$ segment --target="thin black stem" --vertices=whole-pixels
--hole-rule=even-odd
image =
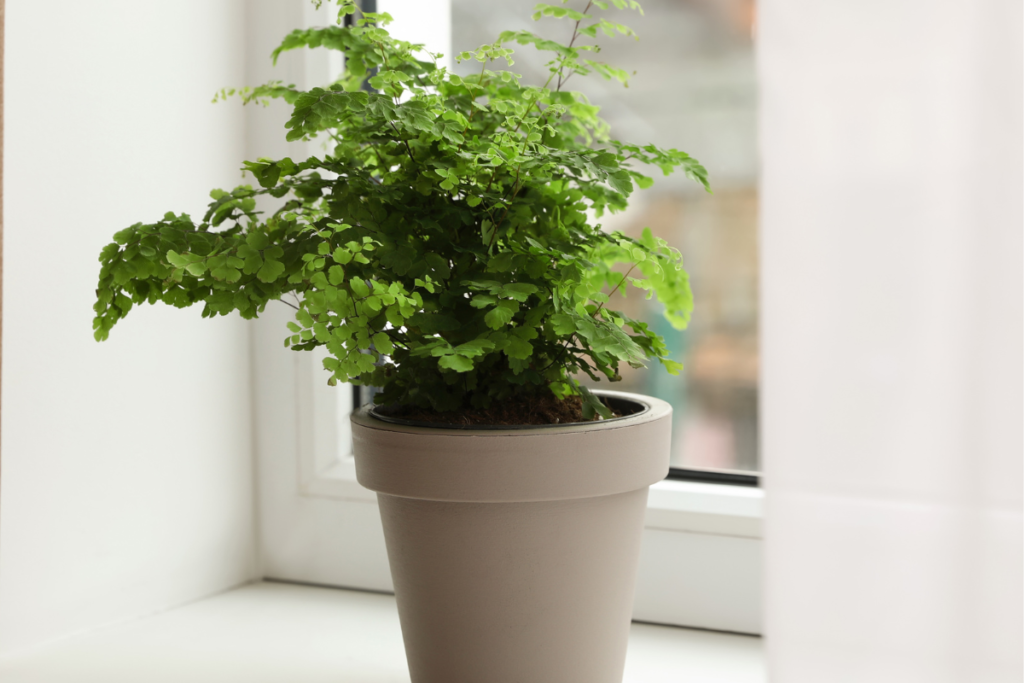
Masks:
[[[631,267],[616,286],[609,292],[608,298],[610,299],[617,289],[618,290],[635,268],[637,264],[635,262]],[[595,311],[593,315],[596,317],[603,307],[605,302],[600,302],[599,306]]]
[[[395,132],[397,139],[401,141],[405,146],[407,150],[409,156],[411,160],[415,163],[416,161],[411,148],[407,140],[401,136],[398,130],[393,121],[388,121],[389,124]]]
[[[564,84],[572,74],[571,74],[563,80],[562,74],[565,66],[564,60],[558,71],[559,77],[556,92],[559,91]],[[568,46],[571,50],[579,34],[579,28],[582,18],[575,22],[572,38]],[[583,12],[584,16],[589,11],[594,1],[590,0]]]

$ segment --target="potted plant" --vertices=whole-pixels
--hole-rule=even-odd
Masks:
[[[457,57],[481,64],[476,75],[460,77],[437,65],[438,56],[387,34],[388,14],[358,14],[352,0],[339,0],[338,25],[293,31],[274,52],[319,47],[343,51],[346,69],[336,82],[306,91],[277,82],[237,92],[246,103],[281,97],[293,107],[286,138],[326,142],[323,157],[244,162],[259,185],[216,191],[202,221],[178,213],[123,229],[102,252],[94,328],[99,341],[137,304],[161,301],[181,308],[202,302],[202,315],[257,317],[272,300],[297,309],[284,345],[296,350],[326,347],[327,382],[379,386],[374,403],[351,416],[359,482],[377,491],[413,681],[620,681],[648,486],[667,475],[671,408],[657,399],[587,389],[574,375],[617,381],[620,366],[656,361],[679,373],[658,334],[608,304],[629,285],[657,296],[674,327],[685,328],[693,302],[679,252],[645,230],[640,239],[603,231],[596,219],[625,207],[632,192],[653,182],[634,168],[639,163],[684,172],[708,188],[705,170],[686,153],[615,141],[588,98],[565,87],[569,79],[593,73],[625,83],[628,74],[597,60],[596,34],[633,34],[602,12],[640,8],[633,0],[593,0],[581,9],[539,4],[534,16],[568,20],[566,44],[525,31],[505,31],[494,43]],[[550,57],[546,84],[526,84],[508,68],[515,45],[531,45]]]

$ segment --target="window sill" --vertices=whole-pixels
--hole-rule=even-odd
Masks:
[[[652,486],[650,490],[645,528],[761,539],[764,493],[762,489],[753,487],[672,480],[666,479]]]
[[[79,683],[85,679],[108,683],[180,683],[184,681],[215,683],[244,680],[248,683],[305,682],[404,683],[409,680],[393,596],[362,592],[263,582],[244,587],[147,618],[81,635],[28,653],[0,658],[0,679],[7,683]],[[624,683],[655,683],[697,680],[707,683],[763,683],[766,679],[760,638],[633,623]]]
[[[673,480],[667,479],[651,486],[645,528],[761,539],[761,523],[763,503],[763,489],[753,487]],[[376,495],[356,483],[354,459],[350,456],[332,462],[320,471],[310,466],[301,471],[301,493],[306,496],[331,498],[370,503],[376,503]]]

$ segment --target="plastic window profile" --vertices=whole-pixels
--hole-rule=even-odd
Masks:
[[[650,488],[646,528],[760,539],[764,492],[758,486],[759,476],[753,473],[672,468],[668,477]],[[346,417],[350,410],[364,402],[365,393],[354,387],[348,392],[333,391],[321,383],[311,381],[314,367],[310,367],[306,374],[309,384],[299,395],[309,402],[309,409],[300,409],[299,416],[307,416],[311,423],[301,426],[299,446],[300,494],[309,497],[340,499],[355,502],[376,503],[376,495],[357,484],[353,458],[347,446],[348,434]]]

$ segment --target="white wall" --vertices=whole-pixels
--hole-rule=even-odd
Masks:
[[[244,582],[255,574],[250,423],[248,331],[241,319],[201,320],[199,307],[182,311],[161,306],[133,310],[102,345],[91,340],[91,321],[98,252],[115,231],[137,221],[154,220],[168,210],[202,212],[209,188],[238,185],[245,148],[244,114],[238,105],[209,103],[218,88],[245,83],[243,0],[180,0],[173,2],[6,0],[5,241],[0,509],[0,652],[8,652],[84,629],[164,609]]]
[[[759,5],[763,160],[763,445],[766,473],[766,632],[772,680],[781,683],[990,683],[1022,680],[1022,345],[1022,137],[1021,4],[1012,0],[924,0],[840,2],[767,0]]]

